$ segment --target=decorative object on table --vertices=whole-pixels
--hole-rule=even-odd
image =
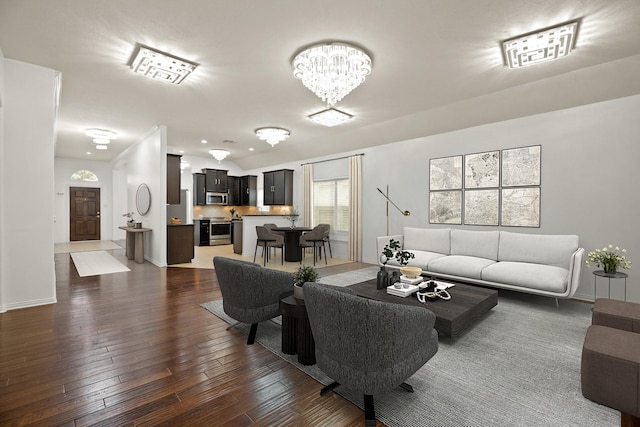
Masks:
[[[172,224],[181,224],[181,218],[175,217],[170,217],[169,221],[171,225]]]
[[[383,265],[384,266],[380,266],[380,269],[377,274],[376,288],[378,289],[382,289],[386,288],[389,284],[389,276],[385,266]]]
[[[400,271],[402,275],[409,279],[414,279],[419,278],[422,272],[422,270],[420,267],[404,266],[400,268]]]
[[[451,296],[446,289],[449,287],[453,286],[453,284],[440,283],[433,280],[430,280],[419,286],[419,290],[415,293],[418,300],[422,303],[426,303],[428,301],[433,301],[439,298],[445,300],[450,300]]]
[[[615,274],[619,268],[627,269],[631,269],[631,261],[627,260],[626,255],[626,249],[622,249],[619,247],[610,244],[601,249],[596,249],[588,253],[588,258],[586,261],[586,266],[591,267],[593,263],[598,267],[603,266],[605,274]]]
[[[303,285],[307,282],[316,282],[319,276],[316,269],[312,266],[308,265],[301,265],[298,269],[294,274],[294,297],[297,299],[304,300]]]
[[[137,229],[141,229],[142,227],[142,222],[140,222],[136,221],[135,223],[134,221],[134,228]]]
[[[400,242],[392,238],[391,237],[389,244],[385,245],[385,246],[382,252],[381,260],[385,265],[388,260],[394,258],[401,266],[405,266],[409,260],[415,258],[414,254],[408,251],[402,250],[401,247]],[[383,261],[383,256],[385,257],[385,261]]]
[[[134,227],[135,223],[134,214],[134,212],[128,212],[122,215],[122,216],[127,218],[127,226],[130,227]]]
[[[231,215],[231,218],[233,218],[235,214],[236,210],[236,209],[232,207],[229,211]]]
[[[295,223],[298,219],[300,215],[296,207],[290,209],[289,213],[284,217],[290,221],[291,221],[291,225],[290,227],[291,229],[295,228]]]

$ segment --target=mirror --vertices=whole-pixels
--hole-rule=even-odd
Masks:
[[[143,183],[138,188],[136,194],[136,206],[138,213],[142,216],[146,215],[150,208],[151,198],[150,191],[147,185]]]

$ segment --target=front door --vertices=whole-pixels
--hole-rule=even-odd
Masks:
[[[76,187],[71,187],[69,191],[70,197],[70,241],[100,240],[100,188]]]

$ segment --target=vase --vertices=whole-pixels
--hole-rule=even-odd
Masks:
[[[376,285],[377,289],[383,289],[387,287],[388,285],[389,277],[385,267],[381,265],[380,270],[377,274],[377,280]]]
[[[302,285],[294,284],[293,291],[294,289],[294,298],[300,300],[304,300],[303,286]]]
[[[607,262],[603,263],[604,268],[604,272],[608,274],[616,274],[617,270],[617,266],[615,263],[611,262]]]
[[[135,225],[135,220],[132,219],[127,221],[127,226],[133,228]]]

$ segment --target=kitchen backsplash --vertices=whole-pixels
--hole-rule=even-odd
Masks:
[[[193,206],[193,219],[216,217],[232,217],[230,210],[235,209],[234,217],[241,217],[244,215],[255,215],[259,214],[272,215],[287,215],[294,208],[290,206],[265,206],[260,208],[253,206],[221,206],[210,205],[206,206]]]

